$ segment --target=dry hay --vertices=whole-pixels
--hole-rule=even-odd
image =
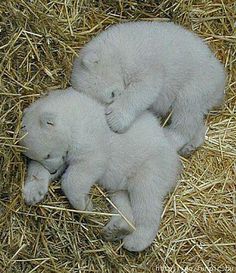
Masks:
[[[236,7],[233,0],[169,1],[134,1],[38,0],[1,0],[0,5],[0,159],[1,164],[0,207],[0,272],[126,272],[236,272],[236,198],[235,183],[236,167],[235,163],[236,153],[236,142],[235,45],[236,39],[235,25],[236,19],[235,15]],[[174,192],[167,197],[160,231],[154,244],[146,251],[136,254],[124,251],[119,243],[106,243],[102,241],[100,234],[101,229],[109,217],[105,194],[97,187],[91,192],[97,211],[93,214],[82,214],[72,210],[57,184],[53,184],[47,197],[41,204],[35,207],[27,207],[22,200],[21,191],[24,180],[26,163],[20,153],[21,149],[16,141],[23,109],[42,94],[48,88],[66,87],[69,83],[72,60],[76,51],[96,34],[115,22],[140,19],[152,20],[172,20],[198,33],[209,45],[225,65],[228,72],[227,96],[223,108],[216,111],[212,111],[207,120],[208,130],[204,146],[187,159],[183,159],[184,171]]]

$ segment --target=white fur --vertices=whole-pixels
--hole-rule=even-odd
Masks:
[[[148,22],[131,22],[112,26],[91,40],[80,52],[80,57],[75,59],[71,80],[73,88],[89,95],[106,104],[112,104],[108,107],[106,116],[109,126],[113,131],[121,133],[127,130],[138,115],[149,108],[160,115],[165,116],[171,109],[173,111],[171,124],[165,129],[165,133],[178,150],[182,148],[182,154],[195,148],[203,142],[205,133],[203,119],[211,108],[218,105],[222,102],[225,83],[225,74],[223,66],[214,56],[214,55],[198,36],[182,27],[172,23]]]
[[[28,133],[20,143],[29,149],[24,154],[37,162],[31,161],[29,168],[29,174],[23,191],[26,202],[32,204],[39,202],[47,192],[49,180],[58,176],[62,169],[66,169],[61,182],[63,191],[73,207],[80,210],[91,209],[92,205],[88,196],[91,186],[96,182],[106,188],[111,195],[111,199],[117,208],[135,227],[135,232],[121,216],[114,216],[104,229],[104,237],[109,240],[123,239],[125,248],[131,251],[140,251],[149,246],[156,236],[161,216],[163,198],[171,188],[175,185],[179,162],[176,150],[171,147],[165,137],[163,131],[155,117],[149,112],[145,112],[136,120],[125,134],[116,134],[109,129],[104,114],[105,108],[94,100],[69,88],[64,91],[54,91],[48,96],[38,100],[29,107],[23,117],[23,134]],[[49,172],[55,173],[52,177]]]

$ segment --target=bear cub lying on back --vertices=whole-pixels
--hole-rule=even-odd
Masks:
[[[123,239],[124,247],[131,251],[141,251],[150,245],[155,238],[161,218],[163,198],[175,184],[178,171],[178,159],[177,152],[169,145],[157,120],[151,113],[145,112],[135,121],[127,132],[123,134],[115,134],[109,129],[104,114],[105,108],[94,100],[69,88],[69,89],[55,91],[32,104],[25,112],[23,119],[23,127],[22,132],[26,135],[20,143],[27,148],[25,155],[33,160],[30,164],[26,181],[23,191],[26,203],[34,204],[42,200],[48,190],[49,182],[64,172],[61,179],[61,185],[64,192],[73,207],[80,210],[93,209],[88,196],[91,186],[96,182],[106,188],[110,194],[111,199],[121,216],[113,216],[104,229],[104,235],[107,240]],[[134,226],[135,230],[130,227]]]

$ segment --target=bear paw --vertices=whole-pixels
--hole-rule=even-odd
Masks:
[[[26,183],[23,190],[23,196],[25,201],[27,205],[34,205],[42,200],[45,196],[48,191],[48,184],[46,183],[40,183],[40,181],[36,180],[31,180]]]
[[[103,238],[107,241],[114,241],[122,239],[133,231],[132,227],[121,217],[119,216],[114,216],[110,221],[103,229]]]
[[[67,197],[69,201],[73,208],[78,209],[76,210],[87,211],[92,211],[93,209],[92,201],[90,200],[89,196],[82,194],[84,195],[78,195],[80,194],[73,195],[75,194],[69,195],[67,193]]]
[[[126,111],[122,110],[122,107],[119,107],[119,105],[116,100],[113,104],[108,107],[107,108],[105,112],[107,122],[111,130],[117,133],[124,133],[130,126],[135,117]]]
[[[155,237],[155,235],[151,233],[147,230],[143,229],[136,229],[134,232],[126,236],[123,240],[123,247],[129,251],[133,252],[137,252],[141,251],[145,249],[151,244]]]
[[[196,133],[192,140],[182,148],[181,149],[179,152],[180,155],[186,155],[186,156],[193,152],[195,150],[203,144],[205,140],[205,136],[207,129],[208,128],[204,125],[198,133]]]
[[[185,156],[189,156],[192,152],[198,148],[198,146],[194,146],[194,145],[190,143],[190,144],[185,145],[179,152],[180,155]]]

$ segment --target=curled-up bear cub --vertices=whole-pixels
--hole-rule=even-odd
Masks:
[[[108,240],[114,240],[123,239],[125,249],[132,251],[142,251],[152,243],[157,233],[161,216],[164,196],[169,192],[176,183],[179,167],[179,159],[176,151],[165,138],[163,130],[151,112],[143,112],[124,134],[117,134],[110,130],[104,115],[105,107],[89,97],[73,90],[71,87],[65,90],[57,90],[33,103],[25,112],[23,119],[23,127],[22,132],[25,136],[20,143],[26,147],[25,155],[31,159],[23,193],[26,203],[33,205],[42,200],[48,190],[49,181],[61,175],[61,186],[71,205],[78,210],[92,210],[92,203],[88,196],[91,186],[96,183],[104,187],[110,194],[110,198],[121,214],[117,216],[112,216],[111,220],[104,228],[104,237]]]
[[[171,123],[164,130],[166,136],[181,154],[188,154],[203,143],[205,135],[204,117],[212,108],[220,105],[223,101],[225,82],[225,72],[223,66],[200,37],[186,29],[173,23],[165,22],[146,22],[132,22],[114,25],[96,36],[81,49],[79,58],[75,58],[71,79],[72,87],[78,91],[89,95],[107,106],[106,115],[107,122],[113,131],[119,133],[125,132],[142,112],[149,109],[158,115],[163,117],[172,111]]]

